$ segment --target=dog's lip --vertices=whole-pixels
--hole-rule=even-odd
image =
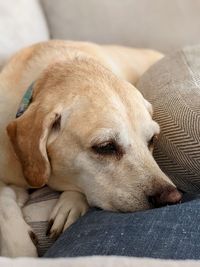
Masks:
[[[91,200],[92,199],[87,199],[87,201],[89,205],[91,208],[95,208],[107,211],[116,212],[123,212],[118,208],[117,208],[115,204],[110,201],[107,203],[104,202],[103,204],[94,203],[96,202]]]
[[[144,206],[142,205],[133,205],[133,203],[133,202],[128,203],[123,205],[123,208],[122,205],[124,203],[120,203],[119,206],[115,201],[111,200],[105,202],[103,201],[102,203],[98,201],[100,200],[95,201],[94,199],[90,199],[90,198],[86,196],[87,200],[88,203],[90,207],[99,209],[113,212],[126,213],[130,213],[140,211],[142,211],[155,208],[155,206],[148,201],[148,195],[143,192],[143,194],[140,199],[136,196],[134,196],[133,194],[132,199],[138,200],[137,201],[139,204],[144,202]],[[132,205],[135,207],[131,207]]]
[[[90,204],[89,202],[90,207],[92,207],[103,210],[107,211],[116,212],[123,212],[121,210],[116,208],[116,207],[112,205],[113,206],[109,205],[105,205],[107,206],[103,205],[102,206],[100,205],[90,205]]]
[[[154,204],[152,204],[148,202],[148,207],[147,205],[143,207],[139,208],[136,207],[134,208],[127,207],[121,208],[114,204],[105,206],[106,205],[90,205],[90,204],[89,202],[90,207],[95,208],[102,210],[113,212],[120,213],[131,213],[135,212],[149,210],[149,209],[153,209],[156,207],[152,205]]]
[[[136,206],[132,207],[133,202],[129,203],[131,204],[128,203],[126,203],[130,205],[125,205],[122,207],[118,207],[120,206],[114,203],[111,204],[111,208],[112,207],[110,210],[114,212],[125,213],[131,213],[135,212],[142,211],[154,208],[155,207],[151,206],[149,202],[148,203],[146,196],[145,198],[145,202],[144,206],[140,206],[134,205]],[[141,198],[140,202],[137,197],[138,202],[141,203],[142,203],[144,199]]]

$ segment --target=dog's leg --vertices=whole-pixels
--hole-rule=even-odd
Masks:
[[[52,212],[50,218],[49,223],[49,227],[47,231],[47,235],[48,235],[52,238],[57,238],[60,233],[66,229],[77,220],[77,219],[85,214],[89,208],[87,201],[84,195],[78,192],[74,191],[66,191],[61,194],[61,195]]]
[[[13,186],[7,186],[0,182],[0,244],[1,256],[15,257],[22,256],[31,256],[33,257],[37,256],[37,251],[35,246],[32,242],[36,240],[34,234],[31,229],[31,228],[25,221],[22,214],[21,208],[27,200],[28,196],[25,189],[20,188]]]

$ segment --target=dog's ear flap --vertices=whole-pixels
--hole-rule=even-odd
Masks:
[[[48,113],[43,111],[39,111],[35,108],[30,107],[22,116],[15,120],[10,123],[7,127],[7,131],[15,152],[21,164],[23,173],[25,178],[30,186],[35,187],[41,187],[46,184],[50,175],[51,169],[50,164],[47,153],[47,141],[52,128],[55,128],[58,132],[61,116],[58,112],[54,112]],[[53,126],[56,125],[56,127]]]

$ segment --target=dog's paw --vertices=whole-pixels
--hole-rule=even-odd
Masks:
[[[89,208],[88,204],[84,195],[78,192],[72,191],[67,191],[62,193],[51,214],[49,222],[49,226],[46,233],[51,238],[57,238],[61,232],[65,230],[72,224],[80,217],[84,215],[88,210]]]

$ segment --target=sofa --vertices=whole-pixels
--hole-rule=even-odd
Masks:
[[[34,43],[51,39],[67,39],[74,40],[91,41],[105,44],[112,43],[130,46],[156,49],[170,56],[162,63],[158,63],[155,80],[153,70],[148,74],[139,82],[138,87],[147,98],[149,97],[148,90],[144,90],[150,85],[151,90],[158,86],[155,81],[158,77],[162,76],[162,69],[165,62],[175,58],[179,52],[189,60],[192,53],[190,48],[182,51],[182,47],[200,44],[200,36],[197,31],[200,27],[200,20],[199,16],[200,4],[200,0],[176,0],[172,1],[164,0],[123,0],[104,0],[100,1],[96,0],[28,0],[0,0],[0,68],[2,68],[11,55],[19,49]],[[0,258],[0,266],[71,266],[139,266],[161,266],[200,266],[200,261],[194,261],[190,260],[184,261],[153,259],[148,258],[109,256],[97,256],[51,259],[30,259],[26,258],[12,259]],[[42,191],[36,192],[31,196],[30,200],[24,208],[24,213],[27,220],[38,234],[42,234],[42,232],[47,226],[48,215],[50,210],[53,206],[59,194],[55,193],[45,187]],[[42,255],[46,247],[50,246],[53,241],[44,237],[40,242],[40,250]],[[180,187],[183,185],[182,189],[189,188],[184,182],[179,179],[175,182],[180,183]],[[166,80],[166,69],[162,78],[166,84],[170,82]],[[180,83],[186,77],[180,75],[177,79]],[[179,64],[175,65],[174,70],[175,72],[177,67],[182,66],[181,60]],[[171,77],[170,70],[168,70],[168,77]],[[199,65],[195,65],[197,71]],[[195,187],[198,193],[198,188]],[[198,48],[197,55],[200,48]]]

